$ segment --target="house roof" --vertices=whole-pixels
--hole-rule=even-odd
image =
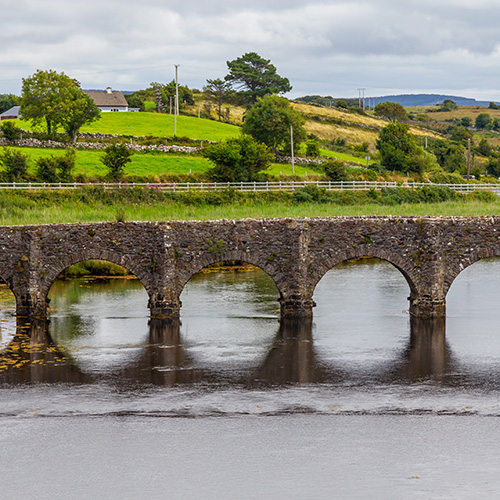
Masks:
[[[20,106],[13,106],[13,107],[7,110],[0,114],[0,116],[13,116],[18,117],[20,114]]]
[[[115,91],[108,89],[109,90],[99,91],[90,90],[84,92],[88,95],[93,99],[96,106],[101,107],[128,107],[128,104],[122,92],[120,91]]]

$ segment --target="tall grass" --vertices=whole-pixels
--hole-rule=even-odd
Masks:
[[[176,195],[144,189],[110,191],[94,188],[70,191],[54,192],[41,191],[24,193],[2,192],[0,199],[0,225],[9,225],[90,222],[122,220],[130,221],[189,220],[292,217],[296,218],[313,217],[387,215],[444,216],[485,216],[500,215],[500,201],[491,196],[457,196],[454,200],[435,203],[425,203],[426,199],[441,199],[438,192],[435,196],[424,193],[414,193],[414,203],[408,203],[408,196],[394,189],[376,196],[368,193],[338,193],[329,198],[322,195],[314,202],[305,196],[291,195],[287,193],[254,193],[244,194],[231,191],[220,193],[192,193],[188,195]]]

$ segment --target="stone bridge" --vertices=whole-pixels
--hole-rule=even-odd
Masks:
[[[405,277],[409,286],[409,309],[414,316],[424,318],[445,316],[446,295],[454,279],[464,268],[483,258],[500,256],[500,217],[457,218],[403,217],[338,217],[302,219],[248,219],[240,220],[64,224],[0,227],[0,277],[15,294],[18,316],[42,317],[47,314],[48,292],[57,277],[64,269],[82,260],[101,259],[121,265],[137,276],[148,293],[151,317],[179,317],[181,304],[179,298],[187,281],[197,272],[206,266],[222,261],[239,260],[259,267],[273,279],[280,293],[281,314],[283,318],[312,316],[314,288],[326,272],[341,262],[361,257],[372,257],[382,259],[394,265]]]

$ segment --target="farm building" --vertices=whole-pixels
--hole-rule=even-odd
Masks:
[[[91,97],[96,105],[101,111],[106,112],[114,112],[129,111],[128,104],[122,92],[120,91],[114,91],[111,87],[107,87],[105,91],[87,90],[84,92]]]
[[[0,120],[13,119],[19,118],[20,116],[20,106],[13,106],[13,107],[8,110],[7,110],[0,114]]]

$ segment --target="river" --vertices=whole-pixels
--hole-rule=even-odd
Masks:
[[[333,268],[316,287],[314,321],[279,322],[278,292],[270,278],[255,268],[241,272],[206,272],[192,277],[182,295],[182,320],[148,320],[146,293],[137,279],[57,281],[52,288],[50,322],[15,323],[13,298],[5,287],[0,290],[0,479],[2,498],[47,499],[61,498],[282,499],[380,498],[399,499],[497,498],[500,487],[497,462],[500,414],[500,345],[499,324],[500,260],[480,261],[461,273],[448,294],[446,321],[410,321],[408,310],[409,287],[401,274],[389,264],[378,260],[360,260]]]

